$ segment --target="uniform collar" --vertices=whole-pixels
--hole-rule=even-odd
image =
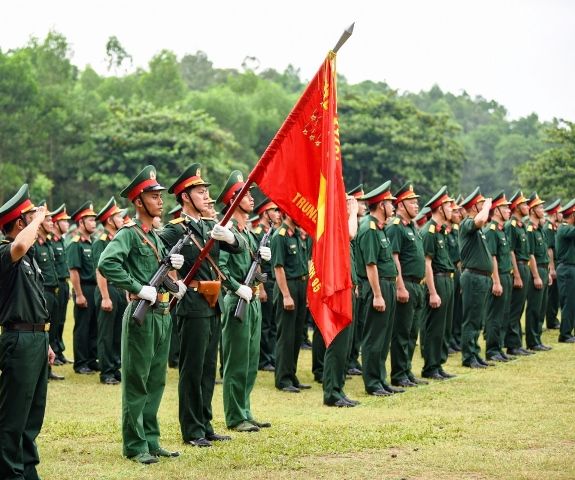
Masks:
[[[379,230],[381,230],[384,228],[385,224],[385,222],[380,222],[375,216],[371,215],[370,214],[370,219],[374,222]]]

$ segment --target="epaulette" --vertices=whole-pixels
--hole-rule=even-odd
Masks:
[[[2,239],[0,243],[3,244],[7,244],[11,243],[10,241],[6,239]]]
[[[431,224],[429,227],[428,232],[434,234],[436,232],[436,228],[434,224]]]
[[[201,217],[201,220],[205,221],[212,222],[216,223],[218,221],[212,217]]]
[[[393,222],[394,225],[399,225],[401,223],[401,219],[398,217],[394,219]]]
[[[517,223],[516,219],[512,219],[511,221],[511,225],[514,227],[518,226],[517,225]]]
[[[263,227],[260,226],[256,227],[253,231],[253,233],[258,234],[260,234],[262,232],[262,228]]]
[[[178,217],[180,218],[173,219],[168,222],[171,224],[178,224],[184,221],[186,219],[183,217]]]
[[[47,240],[51,241],[52,239],[52,234],[48,234],[46,238],[47,238]]]
[[[80,235],[78,235],[74,236],[71,240],[71,242],[77,243],[78,242],[79,242],[81,238]]]
[[[126,223],[119,229],[125,228],[129,228],[134,226],[137,224],[133,221],[130,221]]]
[[[375,230],[377,229],[376,224],[373,220],[371,220],[369,226],[371,227],[369,228]]]
[[[548,229],[551,230],[553,230],[553,226],[550,222],[548,225]]]
[[[533,226],[531,225],[530,225],[527,227],[527,231],[530,232],[534,231],[533,230]]]
[[[453,224],[452,229],[458,231],[459,229],[459,224]]]
[[[99,239],[103,241],[106,241],[108,239],[108,235],[106,233],[102,233],[104,234],[100,235]]]
[[[491,230],[495,231],[496,229],[497,228],[495,223],[491,223],[490,228]]]
[[[282,229],[281,227],[278,233],[281,236],[285,236],[286,232],[286,228],[282,227]]]

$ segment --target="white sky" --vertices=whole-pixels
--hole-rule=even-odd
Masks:
[[[105,73],[105,43],[110,36],[116,35],[126,50],[133,56],[135,66],[146,67],[151,57],[162,49],[173,50],[179,57],[202,49],[217,68],[239,68],[246,55],[260,59],[260,69],[273,68],[282,71],[290,63],[301,69],[302,78],[309,80],[347,25],[356,21],[354,34],[338,54],[338,71],[354,84],[363,80],[385,81],[400,91],[428,89],[436,82],[445,92],[461,93],[464,89],[470,94],[496,100],[507,108],[512,119],[535,112],[545,121],[557,117],[575,121],[575,2],[568,0],[331,0],[292,0],[279,2],[271,0],[134,1],[124,0],[4,0],[0,5],[0,49],[4,51],[24,45],[31,35],[43,39],[51,28],[65,35],[74,50],[73,62],[82,69],[88,63],[100,73]]]

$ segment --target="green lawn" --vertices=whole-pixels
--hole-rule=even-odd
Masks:
[[[458,374],[456,379],[411,389],[404,394],[383,398],[369,397],[364,393],[360,377],[349,380],[346,389],[349,396],[363,402],[352,410],[323,407],[321,386],[315,383],[312,390],[296,394],[279,393],[273,386],[273,374],[260,372],[252,399],[253,411],[257,419],[273,422],[272,428],[249,434],[232,434],[233,440],[208,449],[182,446],[177,415],[177,371],[170,370],[160,414],[163,446],[183,452],[181,457],[145,467],[122,458],[120,430],[120,387],[100,385],[96,376],[77,376],[69,366],[55,368],[56,372],[66,375],[66,381],[50,383],[46,419],[39,440],[41,459],[39,470],[45,479],[119,479],[258,478],[436,479],[575,479],[575,429],[573,425],[575,401],[575,344],[556,344],[557,332],[544,333],[544,342],[553,346],[553,350],[485,370],[471,370],[460,367],[460,355],[450,357],[446,370]],[[221,386],[216,386],[214,409],[216,431],[224,433]],[[312,383],[311,352],[303,350],[300,361],[301,382]],[[71,321],[67,324],[68,352],[71,357]],[[416,371],[420,370],[421,360],[417,354]]]

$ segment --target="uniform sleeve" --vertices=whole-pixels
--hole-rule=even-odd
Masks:
[[[272,267],[283,267],[285,264],[285,249],[284,238],[277,232],[273,234],[272,241],[271,240],[272,260],[271,258]]]
[[[75,242],[73,241],[68,245],[67,250],[67,261],[69,269],[80,269],[82,266],[82,249],[81,245],[79,241]]]
[[[95,269],[97,269],[99,259],[105,247],[105,242],[101,240],[97,240],[93,243],[92,248],[92,257],[94,268]]]
[[[230,272],[229,266],[230,258],[230,253],[225,251],[221,251],[219,257],[218,264],[221,270],[227,278],[227,279],[223,281],[223,285],[229,290],[235,292],[239,288],[240,284],[237,280],[233,278]]]
[[[425,256],[432,258],[435,258],[436,253],[436,249],[435,234],[425,230],[422,234],[422,238],[423,248]]]
[[[109,243],[102,253],[97,267],[102,275],[109,281],[119,288],[124,289],[132,293],[136,294],[140,292],[143,286],[131,276],[124,266],[132,247],[131,243],[131,232],[126,228],[119,231],[114,238]]]
[[[373,229],[368,229],[365,233],[359,240],[359,245],[365,265],[377,264],[378,257],[379,251],[379,238],[377,234],[377,231]]]
[[[473,234],[476,232],[477,228],[473,219],[471,218],[466,218],[461,222],[460,227],[460,236],[465,236]]]
[[[397,254],[401,252],[401,248],[403,239],[403,234],[402,230],[400,226],[395,224],[391,224],[386,231],[387,236],[391,244],[392,252]]]
[[[7,243],[0,246],[0,272],[3,274],[7,273],[15,265],[12,261],[11,252],[11,243]]]

